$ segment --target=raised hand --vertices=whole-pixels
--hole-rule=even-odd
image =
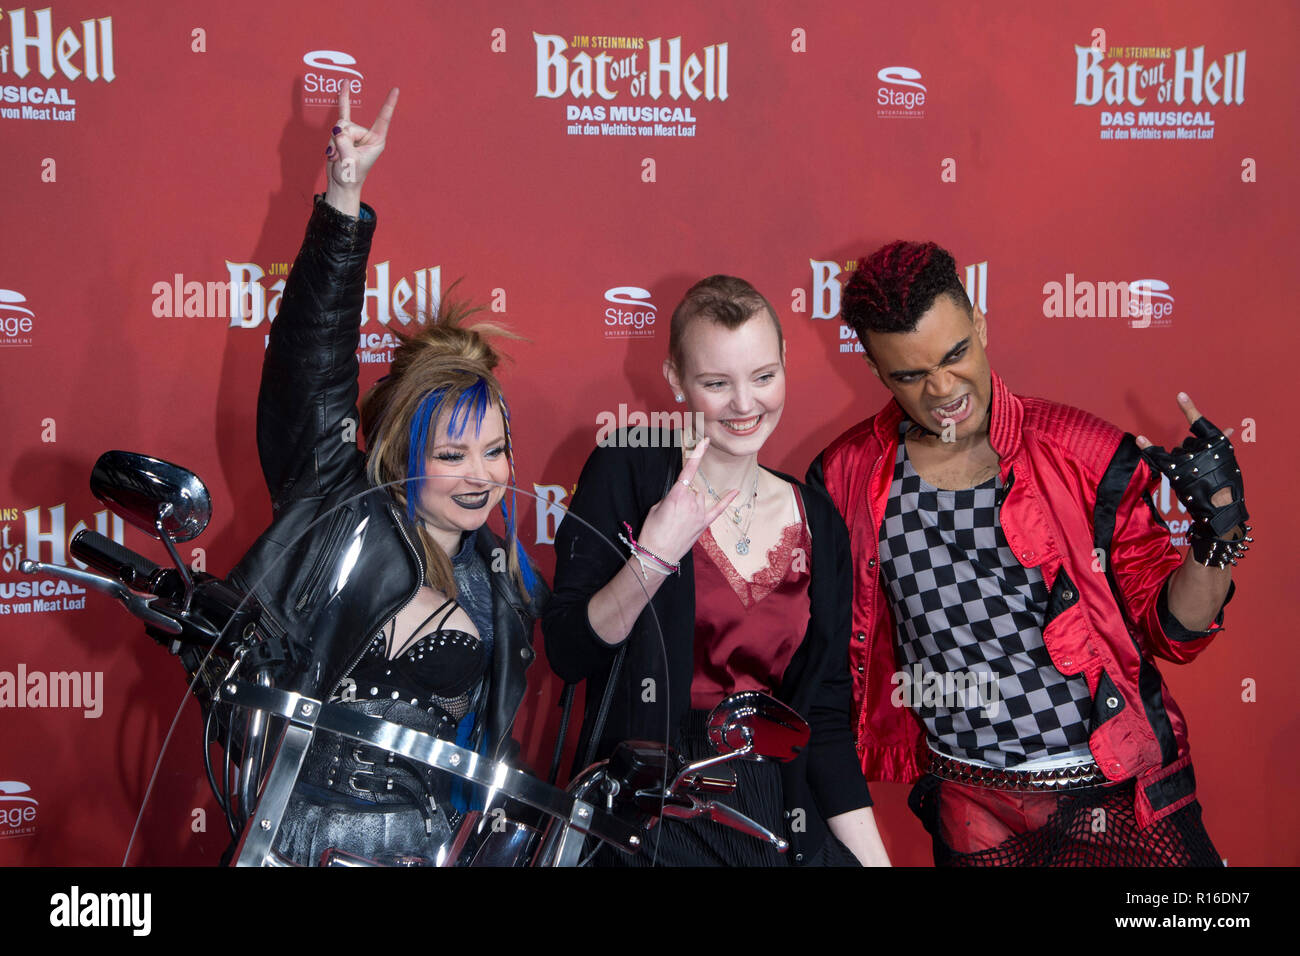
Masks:
[[[1192,544],[1192,553],[1198,563],[1221,569],[1236,562],[1248,548],[1250,526],[1246,522],[1249,517],[1244,500],[1244,485],[1233,447],[1228,438],[1232,430],[1222,432],[1200,413],[1186,393],[1179,393],[1178,402],[1190,426],[1191,436],[1169,452],[1140,436],[1136,439],[1144,457],[1153,468],[1167,477],[1173,490],[1193,520],[1189,534]]]
[[[1186,419],[1189,427],[1195,424],[1197,420],[1204,417],[1198,410],[1188,394],[1180,391],[1177,396],[1177,401]],[[1140,449],[1144,450],[1153,444],[1143,436],[1139,435],[1136,440]],[[1223,435],[1225,438],[1230,437],[1234,429],[1230,427]]]
[[[652,507],[642,527],[638,543],[651,552],[667,561],[676,563],[689,551],[700,536],[738,495],[739,489],[728,490],[717,503],[710,502],[704,492],[692,484],[709,443],[707,436],[700,441],[685,462],[677,481],[662,500]]]
[[[1207,442],[1217,444],[1220,439],[1227,441],[1235,429],[1229,427],[1226,432],[1221,432],[1201,414],[1187,393],[1181,391],[1176,398],[1193,436],[1168,453],[1162,446],[1152,444],[1145,436],[1139,435],[1136,439],[1139,448],[1150,463],[1160,471],[1169,474],[1171,464],[1175,466],[1179,455],[1184,459],[1196,449],[1205,446]],[[1217,509],[1234,501],[1233,490],[1227,486],[1217,490],[1208,502]],[[1227,452],[1232,453],[1232,444],[1227,443]],[[1234,457],[1234,474],[1236,466]]]
[[[332,138],[326,149],[327,165],[326,201],[344,213],[354,216],[359,213],[361,188],[370,170],[385,148],[388,129],[399,95],[397,87],[391,90],[376,119],[370,129],[351,122],[349,96],[345,84],[339,95],[339,116],[332,130]]]

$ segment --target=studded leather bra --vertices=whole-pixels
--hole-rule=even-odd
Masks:
[[[387,698],[405,701],[424,708],[435,707],[457,722],[468,712],[471,694],[482,678],[488,666],[486,645],[480,638],[462,630],[445,628],[445,624],[458,605],[454,600],[448,600],[425,619],[413,632],[417,634],[439,614],[446,612],[435,629],[421,636],[394,659],[387,658],[388,635],[381,631],[373,640],[353,672],[358,700]]]

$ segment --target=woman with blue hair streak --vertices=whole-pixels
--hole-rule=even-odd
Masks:
[[[510,413],[495,373],[499,358],[487,339],[504,331],[485,324],[463,325],[472,309],[442,305],[433,320],[395,349],[390,372],[359,402],[357,348],[364,301],[367,256],[376,224],[375,212],[360,201],[362,183],[381,151],[397,99],[394,89],[370,130],[351,122],[345,96],[327,151],[328,188],[317,202],[271,330],[258,401],[258,450],[274,508],[274,521],[232,574],[232,581],[255,594],[263,609],[258,627],[269,659],[277,659],[275,685],[458,742],[496,760],[512,756],[511,725],[525,689],[533,626],[548,593],[516,539]],[[275,846],[292,861],[311,866],[345,854],[388,864],[437,863],[472,795],[462,795],[453,778],[386,752],[319,732],[305,760]],[[501,509],[504,540],[485,526],[491,513]],[[350,438],[361,420],[365,451]]]

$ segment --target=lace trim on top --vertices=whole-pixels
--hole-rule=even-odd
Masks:
[[[744,607],[748,609],[772,592],[785,578],[790,568],[795,547],[803,547],[807,552],[808,536],[800,502],[800,521],[783,527],[780,539],[767,553],[767,565],[759,570],[752,579],[744,578],[729,560],[709,529],[698,539],[712,563],[720,570]]]

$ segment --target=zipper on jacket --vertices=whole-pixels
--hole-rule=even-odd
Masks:
[[[490,579],[494,610],[493,616],[495,629],[495,609],[498,597],[511,609],[524,637],[525,647],[531,651],[531,643],[528,638],[532,626],[522,601],[516,602],[511,594],[512,590],[500,583],[499,575],[492,573]],[[511,732],[523,700],[516,706],[493,751],[493,761],[500,760],[502,747],[511,737]],[[479,722],[479,732],[473,749],[477,750],[477,744],[486,732],[487,719],[485,715],[483,720]],[[499,634],[494,634],[494,643],[501,638]],[[488,680],[492,678],[491,668],[489,665]],[[485,708],[489,705],[486,698],[482,703]],[[509,543],[503,539],[499,543],[504,545]],[[525,555],[522,560],[528,560]]]
[[[867,632],[866,653],[863,674],[863,697],[859,717],[860,722],[868,714],[871,668],[871,657],[874,640],[874,627],[864,625]],[[883,465],[885,456],[882,454],[873,467],[868,479],[866,496],[868,509],[872,507],[872,490],[877,476]],[[875,521],[875,516],[871,514],[874,530],[872,539],[876,563],[874,570],[877,578],[883,573],[880,565],[879,540],[880,525]],[[886,507],[889,499],[886,495]],[[855,729],[855,744],[857,734]],[[885,600],[889,600],[885,594]]]
[[[325,574],[328,563],[334,555],[335,548],[347,522],[350,518],[352,513],[350,508],[344,507],[336,511],[329,524],[323,547],[318,554],[306,581],[300,591],[294,607],[294,611],[301,612],[315,599]]]
[[[493,760],[500,760],[502,747],[506,741],[510,739],[514,723],[517,717],[522,701],[515,707],[509,721],[503,730],[501,738],[497,742],[493,754]],[[507,601],[525,635],[525,642],[531,628],[527,616],[520,607],[507,599]],[[482,722],[483,732],[486,733],[486,719]],[[489,671],[489,680],[491,676]]]
[[[404,523],[393,504],[389,504],[390,512],[396,520],[396,527],[411,554],[415,557],[418,570],[416,585],[409,597],[394,611],[381,617],[381,629],[389,619],[394,618],[414,601],[425,578],[425,572],[421,554],[411,541],[405,530]],[[363,657],[373,635],[366,635],[359,650],[355,655],[346,669],[336,682],[330,694],[331,698],[337,694],[341,686]]]
[[[1015,476],[1014,467],[1008,468],[1008,475],[1006,483],[995,497],[995,506],[997,510],[997,520],[1000,527],[1000,510],[1010,493],[1015,481]]]

